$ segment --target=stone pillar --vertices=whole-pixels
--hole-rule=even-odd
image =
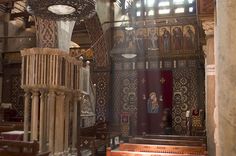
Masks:
[[[47,144],[49,141],[49,132],[50,118],[50,106],[48,102],[48,96],[49,92],[47,91],[45,94],[45,110],[46,108],[45,113],[45,119],[44,117],[45,124],[45,128],[46,134],[45,135]]]
[[[64,148],[65,152],[68,153],[69,151],[69,114],[70,116],[69,112],[70,113],[69,109],[71,96],[70,95],[66,95],[66,97],[64,106],[65,112],[64,110],[65,114],[65,133]]]
[[[77,132],[78,116],[78,111],[77,113],[78,109],[78,97],[76,96],[74,96],[73,103],[73,118],[72,133],[72,150],[75,151],[76,151],[77,141]]]
[[[29,121],[30,109],[29,111],[30,105],[30,94],[28,90],[25,90],[25,93],[24,98],[25,96],[24,103],[24,139],[22,140],[27,141],[28,141],[29,131]]]
[[[51,151],[51,153],[54,153],[54,144],[55,132],[54,134],[55,130],[55,105],[56,99],[55,101],[56,95],[54,90],[50,90],[48,96],[48,102],[50,115],[49,118],[50,118],[49,125],[49,151]]]
[[[58,155],[63,154],[64,150],[64,134],[65,134],[64,130],[65,122],[64,124],[65,118],[64,106],[65,100],[65,96],[64,92],[58,92],[58,95],[56,97],[56,101],[55,118],[55,155]]]
[[[46,140],[47,142],[46,136],[45,117],[46,113],[45,100],[45,94],[44,96],[45,92],[44,91],[40,91],[41,94],[40,99],[40,118],[39,122],[40,120],[39,129],[39,151],[41,152],[45,152],[46,148]]]
[[[215,132],[216,124],[214,117],[214,112],[216,107],[215,102],[215,60],[214,41],[214,21],[213,19],[211,20],[203,21],[202,23],[206,36],[206,46],[204,47],[204,51],[206,55],[205,67],[206,89],[206,115],[206,123],[207,135],[208,151],[209,155],[215,156],[215,148],[216,140],[214,140],[214,136]]]
[[[231,156],[236,155],[236,98],[235,94],[236,88],[236,39],[236,16],[235,12],[236,8],[236,0],[226,0],[228,1],[217,0],[217,11],[216,9],[217,14],[216,33],[217,37],[216,42],[216,102],[218,106],[218,116],[219,122],[217,126],[219,129],[219,147],[217,150],[217,155],[221,156],[225,156],[229,155]]]
[[[39,92],[35,90],[33,91],[32,92],[32,101],[31,116],[31,140],[38,140],[38,119],[39,121],[38,117],[39,111],[38,113],[39,109]]]

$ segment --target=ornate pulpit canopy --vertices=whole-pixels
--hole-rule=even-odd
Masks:
[[[32,14],[40,17],[43,18],[54,20],[81,20],[92,17],[95,13],[95,0],[28,0],[28,11]]]

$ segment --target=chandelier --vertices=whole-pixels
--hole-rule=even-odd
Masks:
[[[92,17],[95,13],[95,5],[96,1],[94,0],[28,0],[28,8],[27,10],[32,14],[36,16],[38,16],[42,18],[54,20],[84,20],[84,19]]]

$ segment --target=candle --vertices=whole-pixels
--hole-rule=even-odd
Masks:
[[[190,117],[190,111],[188,111],[190,110],[186,111],[186,117]]]

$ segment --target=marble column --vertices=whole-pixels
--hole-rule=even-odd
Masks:
[[[235,12],[236,8],[236,0],[226,0],[228,1],[221,0],[217,0],[217,8],[216,13],[217,11],[216,32],[216,70],[216,102],[218,106],[218,115],[219,123],[217,123],[219,128],[219,147],[216,151],[218,156],[232,156],[236,155],[236,98],[235,94],[236,88],[236,16]]]
[[[68,94],[67,93],[65,100],[64,109],[65,109],[64,113],[65,111],[65,133],[64,148],[65,152],[68,153],[69,151],[69,119],[70,111],[69,109],[71,96]]]
[[[49,142],[49,132],[50,118],[50,104],[48,103],[49,101],[48,100],[49,96],[47,95],[49,95],[49,91],[48,90],[45,94],[45,110],[46,108],[45,115],[45,120],[44,118],[45,122],[46,135],[45,135],[47,143]]]
[[[45,152],[46,150],[46,140],[47,142],[46,135],[45,119],[46,116],[44,115],[46,114],[45,111],[46,113],[45,100],[45,93],[43,90],[39,92],[41,93],[40,100],[40,118],[39,123],[40,121],[39,126],[39,151],[41,152]]]
[[[32,91],[32,101],[31,116],[31,140],[38,140],[38,122],[39,118],[38,120],[39,110],[39,92],[37,90],[33,90],[35,91]]]
[[[30,112],[29,108],[30,110],[30,92],[27,90],[25,90],[25,93],[24,98],[25,96],[24,103],[24,139],[22,140],[27,141],[28,141],[29,133],[29,124]]]
[[[75,153],[77,146],[76,148],[77,144],[77,137],[78,139],[77,135],[78,129],[77,130],[78,125],[77,127],[78,121],[78,106],[79,108],[78,103],[78,97],[76,96],[74,96],[73,103],[73,121],[72,125],[73,123],[72,128],[72,149]]]
[[[60,155],[64,153],[64,137],[65,131],[64,133],[65,127],[65,122],[64,124],[65,118],[64,106],[65,100],[65,96],[64,92],[57,92],[56,99],[55,117],[55,145],[54,147],[55,151],[55,155]]]
[[[55,130],[55,109],[56,95],[54,90],[50,90],[48,95],[48,99],[49,111],[50,112],[49,115],[50,115],[49,118],[50,118],[49,125],[49,151],[51,151],[51,153],[54,153],[54,146]]]
[[[214,112],[216,108],[215,101],[215,60],[214,41],[214,20],[213,18],[202,22],[203,28],[205,32],[206,36],[206,46],[204,47],[204,51],[206,55],[205,67],[206,89],[206,125],[207,135],[208,151],[209,155],[215,156],[215,147],[216,141],[214,135],[215,134],[216,122],[214,118]]]

